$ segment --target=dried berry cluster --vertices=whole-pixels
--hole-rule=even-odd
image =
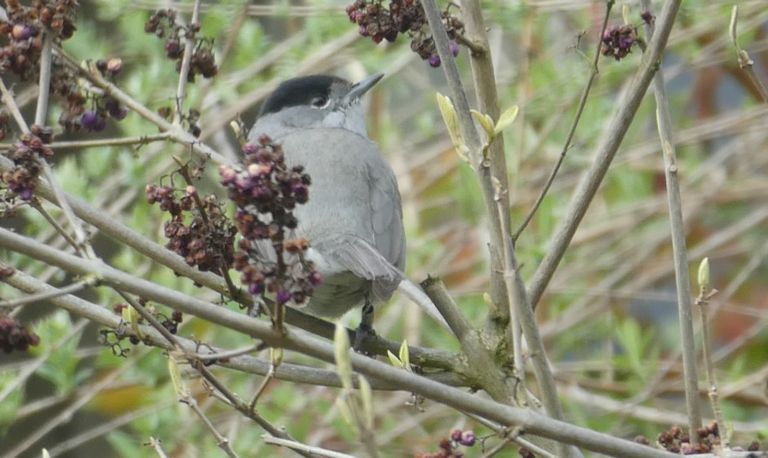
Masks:
[[[39,344],[39,336],[29,330],[14,318],[9,316],[0,317],[0,348],[6,353],[10,353],[15,350],[20,351],[27,351],[30,346],[35,346]]]
[[[183,316],[182,312],[174,310],[172,313],[170,318],[164,317],[161,323],[169,332],[175,335],[178,330],[178,326],[183,320]]]
[[[421,453],[415,454],[416,458],[460,458],[464,457],[464,453],[457,447],[464,446],[470,447],[474,445],[476,441],[476,437],[473,431],[469,430],[464,431],[460,430],[453,430],[448,438],[441,439],[439,443],[439,451],[434,453]]]
[[[54,40],[58,42],[71,37],[75,30],[74,24],[76,8],[78,4],[76,0],[34,0],[30,6],[21,6],[18,1],[7,1],[8,21],[0,20],[0,36],[7,36],[8,44],[0,48],[0,73],[11,71],[23,81],[34,81],[38,80],[42,43],[42,31],[48,29],[55,33]],[[55,55],[52,62],[51,83],[51,93],[64,100],[64,106],[58,122],[66,131],[76,131],[82,128],[88,131],[100,131],[106,126],[106,117],[122,120],[128,111],[116,101],[103,95],[91,94],[84,94],[76,73]],[[122,61],[116,57],[108,60],[98,60],[95,65],[105,76],[114,77],[122,70]],[[90,98],[92,109],[87,110],[86,105]]]
[[[165,246],[184,258],[189,266],[196,266],[199,270],[223,273],[232,265],[234,258],[234,238],[236,230],[224,212],[215,196],[209,195],[201,199],[195,187],[191,185],[187,186],[183,193],[170,186],[147,185],[145,190],[149,204],[159,204],[160,208],[171,215],[171,219],[164,224],[164,232],[169,241]]]
[[[41,161],[50,159],[53,155],[52,149],[45,144],[51,141],[52,131],[48,128],[42,128],[33,124],[30,134],[22,136],[7,156],[14,162],[14,167],[2,174],[2,180],[11,192],[24,201],[31,200],[37,185],[36,180],[42,169]]]
[[[7,36],[8,44],[0,48],[0,72],[11,71],[22,80],[37,79],[38,65],[42,47],[42,30],[47,29],[54,31],[56,40],[60,41],[70,38],[75,31],[74,20],[77,4],[77,0],[34,0],[30,6],[23,6],[16,0],[7,0],[6,5],[7,20],[0,19],[0,36]]]
[[[187,76],[188,82],[194,82],[195,76],[199,74],[206,78],[210,78],[216,75],[218,71],[213,52],[213,44],[212,40],[205,38],[196,39],[196,35],[200,29],[199,24],[192,24],[186,27],[177,23],[176,18],[176,11],[172,9],[162,9],[156,11],[145,24],[144,28],[146,33],[154,34],[159,38],[165,38],[164,49],[168,58],[177,61],[176,70],[180,73],[182,59],[185,47],[185,40],[191,37],[195,42],[190,62],[190,66]]]
[[[83,93],[77,83],[78,78],[65,68],[61,68],[59,72],[53,74],[52,85],[56,94],[61,96],[66,102],[66,106],[59,117],[58,122],[66,131],[71,132],[82,130],[89,132],[100,132],[107,126],[108,117],[119,122],[127,116],[128,110],[116,100],[106,95],[98,93]],[[108,76],[115,76],[120,70],[123,62],[118,58],[106,60],[99,60],[95,63],[98,67],[111,61],[113,70],[106,69],[101,72]]]
[[[603,34],[602,41],[602,47],[601,51],[604,56],[612,56],[618,61],[627,56],[631,52],[631,48],[638,42],[637,30],[633,25],[609,26]]]
[[[241,272],[241,279],[251,294],[263,297],[266,293],[273,294],[279,305],[291,302],[302,305],[322,279],[311,263],[304,258],[309,242],[292,235],[298,223],[293,211],[297,204],[307,203],[310,178],[300,166],[287,167],[281,146],[272,143],[269,137],[261,136],[256,144],[249,143],[243,146],[244,168],[220,167],[221,183],[228,189],[230,198],[237,206],[235,218],[238,229],[242,237],[235,258],[234,267]]]
[[[706,426],[698,429],[697,433],[699,440],[697,445],[691,444],[689,436],[683,429],[678,426],[672,426],[670,429],[659,434],[658,439],[658,443],[665,449],[671,452],[687,455],[712,452],[713,448],[720,443],[719,433],[717,423],[713,421]],[[637,438],[637,442],[643,442]]]
[[[390,42],[394,42],[399,34],[408,34],[411,40],[411,49],[433,67],[437,67],[441,64],[434,41],[428,30],[427,22],[423,8],[419,0],[390,0],[388,7],[384,6],[383,0],[357,0],[345,9],[351,22],[358,24],[360,34],[365,37],[369,37],[377,44],[385,39]],[[451,42],[450,46],[454,57],[458,55],[459,49],[456,38],[464,33],[464,25],[459,19],[453,16],[447,10],[442,13],[442,19]]]

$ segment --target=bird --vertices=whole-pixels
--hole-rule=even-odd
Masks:
[[[408,295],[421,295],[422,303],[427,296],[404,276],[406,261],[406,242],[400,193],[394,171],[384,159],[377,144],[368,137],[362,97],[385,76],[379,73],[355,83],[330,75],[308,75],[284,81],[264,100],[255,122],[248,133],[248,140],[255,143],[263,134],[282,147],[288,166],[302,165],[311,178],[309,201],[293,210],[298,222],[295,234],[309,241],[307,256],[324,279],[301,310],[317,316],[335,319],[354,307],[363,306],[362,318],[355,337],[357,341],[372,331],[373,307],[388,300],[398,287],[405,288]],[[440,321],[439,313],[429,300],[428,313]]]

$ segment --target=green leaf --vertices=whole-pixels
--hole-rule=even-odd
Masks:
[[[409,348],[406,340],[403,340],[399,349],[399,358],[403,365],[405,369],[410,370]]]
[[[449,97],[437,92],[436,97],[440,111],[447,129],[457,153],[461,159],[468,162],[469,160],[467,155],[468,149],[464,143],[460,133],[458,118],[453,104]]]
[[[395,367],[403,369],[405,367],[404,366],[401,360],[389,350],[387,350],[387,355],[391,364]]]
[[[500,116],[499,119],[494,128],[494,135],[498,135],[500,133],[510,125],[515,120],[517,116],[520,108],[516,105],[513,106],[504,111]]]
[[[710,269],[708,257],[705,257],[701,262],[699,266],[698,273],[698,284],[700,289],[703,293],[707,292],[710,288]]]
[[[470,110],[470,111],[475,120],[480,124],[484,131],[487,139],[490,141],[495,135],[494,128],[494,124],[492,119],[489,115],[485,114],[473,109]]]

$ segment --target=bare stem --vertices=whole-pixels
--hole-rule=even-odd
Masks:
[[[738,4],[734,3],[732,10],[730,30],[731,39],[737,51],[737,60],[740,68],[745,71],[754,85],[757,89],[763,102],[768,104],[768,90],[763,82],[755,72],[754,69],[754,62],[751,58],[746,50],[742,49],[738,43],[738,34],[737,30],[738,20]]]
[[[570,243],[573,236],[597,191],[639,107],[645,93],[651,82],[653,76],[659,67],[661,58],[682,0],[666,0],[657,21],[658,28],[648,46],[639,70],[628,86],[625,97],[617,103],[617,108],[603,133],[594,159],[589,169],[585,172],[575,190],[565,216],[551,238],[545,256],[533,276],[528,289],[530,301],[534,306],[538,303]]]
[[[708,394],[718,430],[718,434],[722,447],[727,450],[730,446],[729,439],[719,399],[719,393],[715,370],[715,366],[712,357],[710,320],[708,307],[710,299],[719,292],[716,290],[708,290],[702,286],[695,302],[700,307],[700,311],[702,326],[702,345],[703,359],[707,377],[707,382],[709,386]]]
[[[678,176],[678,167],[672,132],[672,124],[668,100],[666,94],[663,72],[660,67],[654,77],[653,85],[657,111],[657,126],[663,155],[673,253],[678,305],[678,311],[684,370],[686,404],[689,421],[689,434],[692,444],[696,445],[699,441],[697,431],[701,426],[701,414],[696,363],[696,351],[694,338],[692,308],[692,295],[689,275],[686,236]],[[646,34],[650,41],[654,36],[654,27],[649,21],[645,25]],[[642,6],[645,11],[650,11],[650,0],[642,0]]]
[[[180,125],[182,117],[183,105],[185,94],[185,90],[188,79],[192,54],[195,42],[196,31],[199,27],[200,0],[195,0],[192,12],[192,17],[190,23],[186,26],[184,41],[185,41],[184,50],[181,63],[176,95],[176,109],[173,122],[176,125]]]
[[[47,300],[79,291],[91,285],[95,284],[96,280],[92,277],[90,278],[81,280],[64,287],[62,287],[57,290],[47,291],[29,295],[19,298],[0,301],[0,308],[8,308],[26,305]]]
[[[6,86],[4,81],[0,77],[0,91],[2,94],[2,98],[6,109],[10,111],[17,125],[23,134],[28,134],[30,130],[19,109],[15,101],[13,96]]]
[[[134,277],[97,261],[84,259],[54,249],[0,227],[0,246],[80,274],[101,270],[103,280],[106,284],[117,285],[122,290],[168,306],[187,314],[193,315],[264,341],[267,345],[281,347],[328,362],[335,361],[335,349],[331,343],[291,328],[284,334],[277,332],[270,324],[151,282]],[[522,426],[527,433],[544,437],[585,448],[599,453],[630,458],[663,457],[675,457],[676,455],[550,418],[532,411],[513,407],[454,388],[361,355],[349,354],[352,368],[360,374],[398,386],[402,390],[413,392],[447,405],[493,420],[504,426]],[[204,366],[200,369],[202,374],[206,370]]]
[[[552,170],[543,188],[523,221],[511,237],[514,244],[530,222],[537,211],[548,192],[561,166],[570,147],[583,112],[591,89],[596,78],[599,73],[598,62],[601,54],[602,44],[602,37],[605,31],[612,8],[615,2],[614,0],[610,0],[606,2],[606,9],[603,22],[600,31],[588,81],[581,95],[576,113],[559,158]]]
[[[489,221],[491,271],[491,294],[493,302],[499,306],[493,311],[501,313],[500,319],[506,324],[508,310],[504,281],[501,274],[502,255],[501,250],[503,229],[496,210],[492,176],[506,187],[506,170],[492,170],[493,160],[484,162],[482,150],[483,143],[471,117],[469,101],[460,78],[457,65],[449,47],[449,40],[441,19],[441,13],[434,0],[425,0],[422,2],[448,84],[452,101],[456,108],[461,136],[470,152],[470,160],[481,184]],[[488,91],[492,89],[495,95],[495,83],[491,75]],[[492,155],[496,162],[503,161],[503,153]],[[466,7],[467,12],[476,8]],[[475,5],[479,11],[479,5]]]
[[[195,413],[202,421],[206,427],[216,439],[218,447],[229,457],[237,457],[238,455],[232,449],[228,439],[219,432],[208,417],[202,410],[193,396],[188,395],[183,397],[180,401],[190,406]]]
[[[282,446],[298,452],[303,452],[307,454],[306,456],[317,456],[331,458],[354,458],[354,456],[318,447],[308,445],[291,440],[282,439],[264,435],[262,437],[265,443]]]
[[[40,70],[38,90],[38,96],[35,117],[35,123],[39,126],[45,126],[46,122],[49,104],[50,84],[51,76],[52,54],[53,37],[50,31],[46,30],[43,33],[43,40],[40,61]]]

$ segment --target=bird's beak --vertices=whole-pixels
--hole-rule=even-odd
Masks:
[[[353,102],[359,99],[378,82],[383,78],[384,74],[382,73],[378,73],[352,85],[350,90],[343,99],[348,104]]]

